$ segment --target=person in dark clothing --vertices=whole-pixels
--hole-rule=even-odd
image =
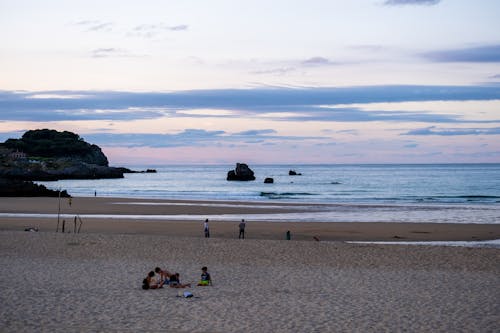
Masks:
[[[244,239],[245,237],[245,228],[246,224],[244,219],[242,219],[240,224],[239,225],[239,237],[237,238],[241,239]]]
[[[171,288],[182,288],[191,287],[191,283],[183,284],[180,281],[180,277],[179,273],[176,273],[170,276],[169,284]]]

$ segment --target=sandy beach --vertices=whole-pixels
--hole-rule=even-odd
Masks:
[[[72,198],[70,207],[68,199],[61,200],[60,229],[64,218],[66,222],[65,232],[74,232],[74,216],[84,216],[81,232],[94,233],[148,234],[178,237],[203,237],[202,223],[206,217],[210,219],[211,238],[237,238],[238,232],[239,215],[248,214],[259,214],[270,217],[277,213],[295,213],[305,210],[324,209],[324,205],[314,204],[306,206],[289,203],[278,204],[257,202],[192,201],[145,199],[102,198]],[[286,238],[286,231],[290,231],[293,240],[312,240],[316,237],[321,240],[338,241],[383,241],[396,240],[419,241],[467,241],[500,239],[500,224],[404,223],[355,222],[337,223],[309,222],[305,223],[253,221],[248,219],[246,236],[250,239],[282,240]],[[35,227],[42,231],[55,231],[57,227],[57,215],[59,203],[57,198],[1,198],[0,203],[0,213],[15,214],[34,214],[26,216],[0,216],[0,230],[23,230],[27,227]],[[229,213],[235,219],[219,221],[215,216],[222,216]],[[52,214],[51,217],[41,217],[36,214]]]
[[[424,332],[493,332],[498,330],[500,319],[500,253],[498,249],[384,245],[362,245],[339,242],[317,242],[187,237],[176,237],[159,235],[67,234],[43,232],[0,231],[0,304],[0,327],[2,332],[161,332],[366,332],[395,331]],[[178,290],[170,288],[145,291],[140,288],[142,277],[157,265],[180,273],[182,282],[197,282],[203,265],[207,265],[214,281],[213,287],[191,287],[194,298],[177,297]]]
[[[105,198],[73,198],[71,206],[67,200],[62,201],[61,211],[68,216],[102,214],[167,215],[168,219],[85,218],[81,233],[74,234],[72,220],[68,219],[65,234],[55,232],[57,221],[56,217],[0,217],[0,304],[0,331],[5,332],[93,332],[97,331],[114,332],[371,332],[388,331],[495,332],[500,322],[500,250],[493,248],[465,248],[457,247],[350,244],[343,240],[475,240],[500,238],[498,225],[457,224],[248,222],[246,240],[237,240],[237,221],[211,221],[211,239],[204,239],[200,220],[175,220],[175,214],[233,214],[248,213],[271,214],[280,211],[296,211],[294,207],[250,203],[169,201],[157,200],[155,205],[143,204],[152,200]],[[214,287],[191,287],[194,298],[178,297],[178,290],[170,288],[145,291],[141,289],[141,281],[149,271],[158,266],[180,273],[182,282],[196,283],[205,264],[214,278]],[[58,205],[57,198],[1,198],[0,213],[51,214]],[[23,232],[26,226],[38,227],[41,232]],[[291,230],[292,241],[285,240],[285,230]],[[315,236],[322,241],[312,241]]]

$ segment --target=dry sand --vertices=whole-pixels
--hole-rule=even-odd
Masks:
[[[0,332],[300,332],[498,332],[500,325],[500,249],[382,245],[360,245],[337,242],[319,242],[183,237],[154,235],[86,234],[68,234],[41,232],[0,231]],[[184,282],[196,282],[200,274],[200,266],[207,265],[214,281],[213,287],[194,287],[189,290],[196,296],[189,299],[176,297],[178,290],[170,288],[144,291],[140,288],[142,277],[157,265],[179,272]]]
[[[476,248],[347,244],[338,240],[394,240],[394,236],[406,240],[471,240],[500,238],[499,225],[371,223],[284,223],[248,222],[246,240],[237,240],[237,221],[211,222],[212,239],[202,238],[202,221],[164,221],[113,219],[85,219],[81,234],[55,232],[56,218],[0,217],[0,332],[346,332],[497,332],[500,327],[500,249]],[[63,200],[62,212],[70,214],[156,214],[162,215],[191,214],[272,214],[277,208],[228,203],[224,206],[203,205],[196,202],[157,201],[176,205],[148,206],[133,204],[141,201],[109,198],[74,198],[71,207]],[[204,265],[208,266],[215,286],[189,288],[196,297],[188,299],[177,296],[177,289],[141,290],[141,280],[157,265],[180,273],[182,282],[196,282]],[[0,198],[0,213],[53,213],[58,200],[53,198]],[[38,226],[42,232],[23,232],[25,226]],[[292,241],[284,241],[286,230],[292,230]],[[313,235],[331,241],[311,242]],[[125,205],[111,204],[117,201],[129,203]],[[282,211],[294,208],[285,206]]]

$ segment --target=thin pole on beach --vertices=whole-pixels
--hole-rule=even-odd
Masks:
[[[78,218],[80,222],[78,229],[78,233],[80,233],[80,230],[82,226],[83,222],[79,215],[78,214]]]
[[[60,218],[60,214],[61,206],[60,202],[61,196],[61,188],[59,188],[58,195],[58,210],[57,223],[56,232],[58,232],[59,228]]]

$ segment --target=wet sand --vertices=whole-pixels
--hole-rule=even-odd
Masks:
[[[293,213],[316,207],[320,210],[322,205],[310,205],[306,208],[296,204],[284,203],[277,205],[272,203],[207,201],[189,201],[146,199],[101,198],[73,198],[70,207],[68,199],[61,199],[61,213],[69,217],[65,217],[65,232],[74,232],[74,216],[99,214],[118,215],[113,218],[84,217],[80,232],[87,233],[150,234],[177,237],[203,237],[203,219],[175,219],[178,215],[196,215],[209,218],[211,238],[237,238],[239,218],[232,221],[217,221],[211,215],[234,214],[262,214],[267,217],[277,213]],[[334,241],[387,241],[391,240],[424,241],[450,241],[459,240],[470,241],[496,239],[500,239],[500,224],[473,224],[410,223],[348,222],[268,222],[247,220],[246,238],[251,239],[267,239],[278,240],[286,238],[286,232],[290,231],[293,240],[311,240],[315,239]],[[23,230],[27,227],[37,227],[40,231],[55,232],[57,227],[58,198],[0,198],[0,213],[27,214],[53,214],[53,218],[31,217],[10,217],[0,216],[0,230]],[[143,217],[138,219],[120,218],[119,215],[149,215],[164,216],[166,218],[148,219]],[[59,219],[59,230],[61,230],[63,217]],[[81,221],[77,220],[77,229]]]

